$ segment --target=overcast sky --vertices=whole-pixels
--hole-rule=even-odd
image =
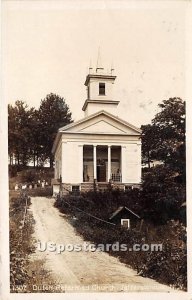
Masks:
[[[91,58],[93,67],[96,66],[98,49],[100,45],[103,64],[109,70],[113,61],[117,77],[114,88],[115,100],[120,100],[117,113],[120,117],[137,126],[148,123],[155,115],[158,103],[170,97],[180,97],[185,99],[185,15],[186,1],[175,1],[168,5],[168,1],[140,2],[139,7],[135,5],[136,1],[116,2],[87,2],[71,1],[69,5],[66,1],[35,1],[31,2],[23,1],[8,1],[4,3],[3,26],[3,61],[4,95],[9,103],[13,103],[17,100],[24,100],[31,106],[39,107],[41,100],[49,93],[56,93],[65,98],[76,121],[84,116],[82,109],[83,104],[86,98],[86,88],[84,84]]]

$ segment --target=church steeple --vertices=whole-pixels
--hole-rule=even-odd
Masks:
[[[91,114],[101,110],[105,110],[111,113],[115,113],[115,109],[119,103],[120,102],[113,99],[113,85],[115,81],[116,77],[116,76],[113,75],[114,69],[113,65],[111,66],[111,70],[107,72],[105,72],[105,70],[102,64],[100,50],[99,48],[97,62],[95,70],[92,67],[91,63],[90,62],[89,73],[86,78],[85,85],[87,88],[87,98],[84,104],[82,109],[85,113],[85,117]]]

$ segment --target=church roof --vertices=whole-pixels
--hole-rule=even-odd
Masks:
[[[84,123],[84,122],[94,118],[95,117],[102,114],[108,116],[113,119],[129,127],[130,128],[134,129],[136,131],[140,134],[141,134],[141,130],[137,127],[118,117],[119,116],[114,116],[114,115],[104,110],[102,110],[88,116],[77,121],[69,124],[65,126],[60,128],[59,131],[65,131],[70,128],[74,127],[78,124]]]
[[[52,149],[53,154],[55,151],[61,135],[67,133],[75,134],[79,133],[90,134],[106,134],[117,135],[129,135],[127,130],[129,130],[131,136],[132,135],[141,136],[141,130],[135,126],[116,116],[106,111],[102,110],[81,119],[75,122],[69,124],[59,129]],[[117,126],[112,126],[114,125],[109,123],[113,121]]]

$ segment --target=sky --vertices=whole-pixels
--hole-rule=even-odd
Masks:
[[[99,46],[104,67],[110,70],[112,62],[116,71],[113,73],[117,76],[114,87],[114,99],[120,101],[117,111],[118,116],[139,127],[150,122],[157,112],[158,104],[164,100],[173,97],[182,97],[185,101],[186,93],[186,85],[185,76],[186,58],[185,54],[186,48],[186,1],[137,1],[97,1],[58,1],[26,1],[4,1],[3,6],[3,94],[7,102],[12,104],[17,100],[25,101],[29,106],[39,107],[41,99],[45,98],[48,93],[55,93],[64,97],[71,111],[74,120],[81,119],[84,115],[82,108],[83,104],[86,99],[86,88],[84,84],[91,59],[92,66],[96,67],[97,56]]]

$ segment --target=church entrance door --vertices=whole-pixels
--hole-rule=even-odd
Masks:
[[[97,168],[97,181],[100,182],[106,182],[106,166],[105,164],[103,165],[98,165]]]

